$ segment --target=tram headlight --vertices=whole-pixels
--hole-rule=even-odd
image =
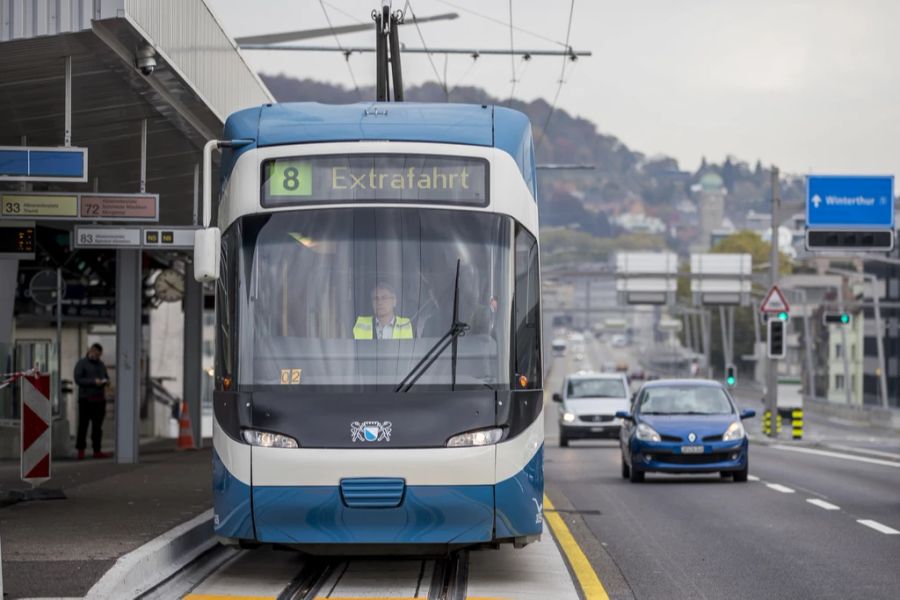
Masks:
[[[300,448],[298,443],[293,437],[275,433],[248,429],[244,429],[242,433],[244,439],[249,445],[270,448]]]
[[[503,435],[503,428],[488,428],[459,434],[449,438],[446,444],[447,447],[467,447],[493,445],[499,442]]]

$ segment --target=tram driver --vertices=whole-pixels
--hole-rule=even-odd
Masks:
[[[378,282],[371,293],[373,311],[374,315],[362,315],[357,317],[353,330],[353,337],[357,340],[386,339],[410,339],[414,337],[412,324],[410,318],[395,315],[397,299],[394,289],[391,285],[385,282]]]

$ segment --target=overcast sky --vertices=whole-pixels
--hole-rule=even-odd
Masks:
[[[570,46],[594,53],[567,70],[558,105],[571,113],[593,120],[602,132],[613,134],[633,149],[649,154],[663,153],[676,157],[685,169],[696,169],[702,156],[720,162],[729,153],[753,163],[757,158],[790,172],[899,174],[900,155],[893,145],[900,135],[900,0],[575,0]],[[414,0],[411,5],[418,17],[457,11],[459,19],[420,25],[426,44],[432,47],[509,48],[510,42],[508,0]],[[232,37],[328,26],[320,0],[207,0]],[[559,48],[565,39],[569,2],[562,1],[512,0],[512,24],[526,31],[514,31],[513,44],[519,48]],[[341,54],[244,51],[249,64],[259,72],[312,78],[352,86],[350,73]],[[479,85],[495,96],[507,98],[513,85],[510,57],[483,57],[475,63],[466,56],[451,56],[446,64],[448,84]],[[541,96],[551,101],[560,78],[561,58],[534,58],[529,64],[515,60],[519,74],[514,96],[527,101]],[[330,0],[324,3],[333,26],[370,22],[369,13],[381,0]],[[404,55],[404,79],[411,84],[437,79],[425,55]],[[360,86],[374,84],[374,55],[352,55],[349,63]],[[374,46],[372,32],[340,36],[344,46]],[[422,47],[414,25],[402,28],[400,41],[411,47]],[[334,46],[334,37],[298,42]],[[444,57],[436,55],[432,60],[443,78]],[[403,7],[405,0],[394,0],[395,8]]]

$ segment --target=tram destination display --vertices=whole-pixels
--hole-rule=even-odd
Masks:
[[[262,204],[266,207],[313,204],[339,203],[392,202],[479,206],[487,206],[489,198],[489,163],[484,158],[396,154],[354,154],[350,155],[309,156],[277,158],[264,162],[262,168]]]

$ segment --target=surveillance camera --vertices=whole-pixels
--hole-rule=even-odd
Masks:
[[[155,51],[152,46],[147,45],[138,50],[135,63],[137,67],[144,76],[151,76],[155,70],[157,63],[155,56]]]

